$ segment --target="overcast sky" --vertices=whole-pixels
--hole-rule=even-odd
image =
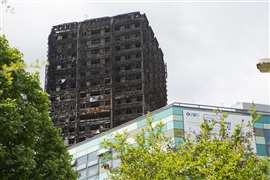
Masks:
[[[175,101],[182,102],[226,106],[230,106],[240,101],[270,104],[270,74],[262,74],[256,68],[257,58],[269,57],[269,10],[267,1],[255,2],[191,2],[153,2],[146,1],[134,3],[121,3],[121,1],[105,1],[67,0],[63,1],[57,0],[15,0],[9,1],[14,9],[14,13],[6,15],[4,30],[11,44],[23,52],[26,62],[31,63],[37,59],[46,60],[47,56],[47,41],[52,25],[106,16],[111,16],[136,11],[146,14],[164,53],[164,59],[168,67],[167,87],[168,91],[168,104]],[[44,84],[44,71],[41,71],[42,84]]]

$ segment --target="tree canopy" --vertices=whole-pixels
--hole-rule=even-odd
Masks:
[[[224,119],[227,115],[224,115],[221,121],[204,122],[201,126],[201,133],[193,138],[186,138],[185,142],[177,146],[162,134],[162,123],[155,127],[152,125],[152,117],[148,114],[146,128],[143,128],[141,132],[134,137],[136,144],[131,144],[127,142],[130,137],[127,133],[118,134],[112,139],[104,140],[103,147],[112,149],[115,153],[114,158],[119,159],[121,162],[119,166],[111,169],[109,174],[111,179],[125,179],[136,180],[143,179],[147,180],[160,179],[177,179],[181,180],[188,179],[224,179],[228,180],[257,179],[269,179],[269,160],[266,158],[258,157],[251,147],[252,133],[252,126],[246,127],[237,126],[232,133],[228,132],[225,126]],[[220,128],[218,132],[214,132],[214,128],[217,124]],[[249,132],[243,133],[242,128],[249,128]]]
[[[59,135],[59,130],[54,127],[49,115],[49,103],[48,96],[40,86],[39,77],[37,73],[30,73],[25,70],[25,66],[22,54],[16,49],[11,47],[5,37],[0,37],[0,176],[2,180],[19,179],[26,180],[33,179],[37,180],[46,179],[50,180],[55,179],[76,179],[77,174],[73,169],[71,165],[71,158],[69,155],[62,139]]]

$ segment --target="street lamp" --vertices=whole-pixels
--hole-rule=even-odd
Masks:
[[[260,72],[265,73],[270,73],[270,58],[262,58],[262,60],[261,58],[257,64],[257,68]]]
[[[270,58],[262,58],[262,60],[261,58],[257,64],[257,69],[262,73],[270,73]],[[270,83],[270,81],[268,84],[269,87]]]
[[[9,13],[14,13],[14,9],[10,4],[9,6],[8,0],[0,0],[0,36],[3,35],[4,35],[4,28],[5,22],[4,22],[6,14]]]

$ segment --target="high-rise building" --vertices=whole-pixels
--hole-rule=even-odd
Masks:
[[[62,128],[62,135],[68,145],[72,145],[97,134],[124,123],[155,109],[165,106],[167,102],[166,79],[166,65],[163,59],[163,55],[152,29],[149,25],[146,15],[137,12],[110,17],[106,17],[58,25],[53,27],[49,36],[48,49],[48,58],[49,64],[46,70],[46,89],[50,96],[51,102],[51,115],[55,126]]]

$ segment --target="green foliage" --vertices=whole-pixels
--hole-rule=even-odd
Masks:
[[[237,126],[231,134],[227,131],[224,120],[228,114],[223,114],[221,121],[204,122],[201,126],[201,133],[192,139],[190,138],[176,148],[169,139],[162,134],[162,123],[154,127],[152,121],[150,113],[147,118],[147,127],[135,136],[136,145],[128,143],[127,139],[131,137],[126,133],[118,134],[111,140],[106,140],[103,144],[104,148],[108,148],[113,149],[116,153],[115,159],[120,159],[121,163],[119,167],[110,169],[110,179],[148,180],[159,179],[177,179],[181,180],[198,179],[227,179],[231,180],[254,179],[269,179],[269,160],[266,158],[258,157],[253,151],[251,147],[252,132],[252,126],[244,127],[251,129],[247,132],[243,133],[241,125]],[[214,132],[213,128],[218,125],[220,127],[218,132]]]
[[[25,66],[21,54],[17,49],[9,47],[8,41],[4,37],[0,37],[0,125],[0,177],[4,180],[19,179],[26,180],[33,179],[37,180],[46,179],[57,179],[61,180],[68,179],[76,179],[77,174],[73,169],[71,165],[71,159],[64,144],[62,139],[59,135],[59,130],[53,127],[52,121],[49,116],[49,104],[48,95],[40,88],[38,73],[33,74],[29,73],[24,70]]]

